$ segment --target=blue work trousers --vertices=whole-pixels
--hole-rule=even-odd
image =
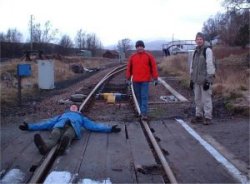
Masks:
[[[133,85],[136,97],[141,111],[142,116],[143,115],[147,115],[148,109],[148,98],[149,86],[149,82],[133,82]]]

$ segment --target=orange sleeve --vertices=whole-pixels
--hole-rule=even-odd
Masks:
[[[158,71],[155,59],[151,54],[150,56],[150,60],[152,68],[152,77],[153,79],[157,79],[158,77]]]
[[[126,78],[128,81],[131,77],[132,73],[132,63],[131,56],[128,61],[126,72]]]

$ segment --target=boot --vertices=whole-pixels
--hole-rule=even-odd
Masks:
[[[195,116],[195,117],[191,119],[191,123],[195,124],[198,123],[202,123],[203,122],[203,118],[199,116]]]
[[[146,115],[142,115],[141,118],[141,120],[146,121],[148,121],[148,116]]]
[[[48,149],[40,134],[35,134],[34,137],[34,142],[40,153],[40,154],[45,155],[46,155],[49,150]]]
[[[212,124],[212,123],[211,119],[205,118],[204,122],[203,123],[204,125],[208,125]]]
[[[58,151],[58,154],[61,155],[64,153],[70,142],[70,138],[67,136],[63,136],[63,137],[60,143]]]

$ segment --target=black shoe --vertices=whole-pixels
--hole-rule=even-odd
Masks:
[[[146,121],[148,121],[148,116],[146,115],[142,115],[141,118],[141,120]]]
[[[203,123],[204,125],[208,125],[212,124],[212,120],[207,118],[206,117]]]
[[[61,155],[64,153],[70,142],[70,138],[67,136],[63,136],[63,137],[60,143],[58,151],[58,154]]]
[[[191,123],[195,124],[198,123],[202,123],[203,122],[203,118],[199,116],[197,116],[191,119]]]
[[[34,137],[34,142],[39,151],[42,155],[46,155],[48,151],[48,149],[40,134],[35,134]]]

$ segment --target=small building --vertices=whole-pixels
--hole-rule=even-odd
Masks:
[[[79,56],[81,56],[85,58],[92,57],[92,52],[88,50],[80,50],[80,52],[76,54]]]

